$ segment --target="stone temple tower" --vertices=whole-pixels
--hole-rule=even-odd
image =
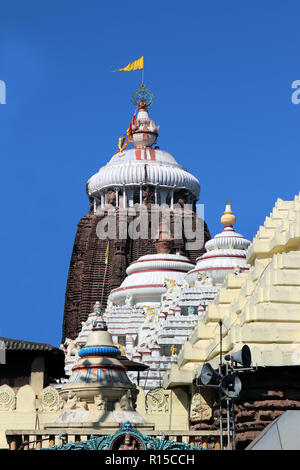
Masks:
[[[153,226],[151,214],[158,213],[163,209],[168,209],[170,216],[169,222],[172,239],[171,253],[180,253],[188,257],[192,263],[205,252],[204,245],[210,238],[209,230],[202,220],[203,243],[195,248],[191,247],[183,225],[181,233],[173,234],[176,215],[188,205],[190,212],[189,222],[194,229],[197,218],[195,205],[199,199],[200,187],[199,180],[179,165],[172,155],[156,146],[159,128],[149,116],[147,103],[140,99],[134,117],[127,132],[132,148],[119,151],[113,155],[109,162],[88,180],[86,188],[91,210],[79,222],[71,259],[66,289],[62,339],[69,338],[74,339],[81,329],[81,322],[86,320],[95,302],[100,301],[104,308],[111,290],[118,288],[126,276],[126,268],[133,262],[142,256],[156,253],[154,242],[157,232]],[[99,232],[109,214],[113,214],[117,231],[110,237],[103,237]],[[139,237],[130,235],[130,228],[139,226],[142,233]],[[138,214],[143,214],[140,223],[136,222]]]

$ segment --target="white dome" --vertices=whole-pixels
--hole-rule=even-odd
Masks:
[[[187,272],[195,267],[186,257],[178,254],[171,254],[159,253],[155,255],[148,255],[140,257],[137,261],[132,263],[127,269],[127,276],[119,288],[112,290],[109,299],[112,303],[119,305],[123,303],[127,297],[132,297],[132,304],[158,304],[161,300],[161,295],[167,290],[164,286],[165,279],[173,280],[177,283],[182,284],[184,277]]]
[[[214,285],[218,285],[222,284],[228,272],[229,272],[239,267],[241,271],[249,269],[249,265],[246,262],[246,251],[251,242],[235,231],[231,225],[226,225],[223,231],[210,240],[206,242],[205,247],[207,252],[197,259],[196,267],[185,276],[185,279],[190,286],[194,286],[197,279],[198,273],[204,273],[209,277],[210,277]],[[235,219],[231,211],[231,204],[226,205],[227,213],[231,213],[230,217]]]
[[[209,277],[210,277],[215,285],[222,284],[228,272],[238,267],[242,270],[248,270],[249,266],[246,262],[246,250],[228,249],[216,249],[206,253],[201,257],[197,259],[196,267],[187,274],[185,278],[189,285],[193,285],[197,279],[198,272],[205,273]]]
[[[154,185],[158,184],[161,186],[175,187],[178,189],[187,189],[197,198],[199,197],[200,187],[199,181],[191,174],[178,164],[174,158],[170,153],[158,149],[146,148],[135,148],[116,153],[104,167],[100,168],[98,172],[90,178],[87,184],[87,192],[90,197],[98,195],[100,191],[106,188],[115,186],[149,184]]]
[[[231,249],[229,248],[245,250],[249,247],[250,241],[246,239],[240,234],[236,232],[231,226],[226,226],[222,232],[218,234],[212,239],[205,243],[205,247],[208,252],[215,249]]]

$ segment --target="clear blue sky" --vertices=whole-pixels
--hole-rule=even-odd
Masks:
[[[150,114],[160,126],[159,146],[173,154],[177,160],[198,177],[202,187],[200,201],[205,203],[205,218],[213,235],[221,230],[220,219],[226,197],[232,198],[238,231],[251,240],[278,198],[292,199],[299,190],[300,106],[291,103],[291,83],[300,78],[300,4],[296,1],[261,0],[243,1],[238,0],[192,1],[126,1],[72,0],[3,0],[0,13],[0,77],[7,85],[7,104],[0,107],[1,163],[1,316],[0,335],[60,345],[61,332],[67,275],[77,223],[88,210],[85,182],[115,153],[118,138],[126,129],[132,116],[131,94],[140,83],[140,71],[114,74],[109,72],[145,55],[145,84],[155,93],[155,103]]]

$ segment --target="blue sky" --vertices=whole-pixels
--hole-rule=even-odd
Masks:
[[[178,2],[165,0],[149,2],[50,0],[6,0],[1,3],[0,26],[0,77],[7,85],[6,105],[0,105],[1,166],[1,317],[0,336],[60,344],[66,282],[77,222],[89,210],[84,184],[115,152],[118,138],[127,128],[134,110],[130,95],[140,85],[141,72],[110,73],[144,54],[145,60],[145,83],[156,95],[151,115],[160,126],[159,144],[198,178],[201,184],[200,202],[205,203],[205,218],[213,235],[221,230],[220,219],[226,198],[231,197],[237,220],[236,229],[251,240],[272,209],[277,198],[291,199],[299,192],[300,106],[291,103],[292,82],[300,78],[299,55],[300,38],[299,21],[300,7],[297,1],[256,0],[250,1],[227,0]]]

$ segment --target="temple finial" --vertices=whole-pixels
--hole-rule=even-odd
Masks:
[[[225,204],[225,209],[224,213],[221,218],[221,222],[225,227],[228,226],[233,226],[236,222],[236,218],[232,211],[231,204],[232,206],[232,200],[230,199],[226,199]]]
[[[135,93],[132,94],[133,100],[132,99],[133,104],[137,106],[139,109],[142,108],[149,108],[153,103],[154,94],[148,89],[146,87],[144,83],[144,81],[142,81],[141,86],[137,89]]]

